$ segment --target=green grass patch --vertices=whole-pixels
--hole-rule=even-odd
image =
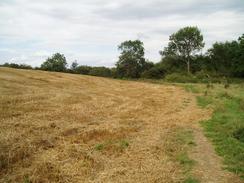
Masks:
[[[188,85],[184,85],[184,87],[187,92],[196,93],[200,93],[200,91],[196,86],[191,84],[186,84]]]
[[[207,96],[197,96],[197,102],[199,106],[203,107],[203,108],[208,106],[209,105],[213,102],[211,97]]]
[[[200,181],[199,180],[195,178],[190,176],[191,177],[189,177],[182,182],[184,183],[200,183]]]
[[[184,166],[184,170],[186,173],[190,171],[194,165],[195,163],[195,161],[189,158],[188,154],[185,152],[181,152],[183,153],[178,154],[177,159],[182,166]]]
[[[96,144],[94,148],[94,150],[98,151],[102,151],[104,150],[114,148],[112,149],[121,151],[127,148],[128,146],[129,148],[129,142],[125,139],[122,139],[118,140],[109,140],[102,143]]]
[[[182,183],[185,179],[187,181],[189,177],[192,177],[191,172],[195,164],[195,161],[191,159],[188,155],[189,150],[194,146],[196,145],[194,141],[193,131],[191,129],[187,129],[187,128],[182,129],[176,128],[178,129],[174,129],[171,133],[172,135],[169,136],[170,141],[168,143],[167,148],[166,150],[171,158],[171,160],[178,163],[181,168],[183,177],[185,177],[181,181]]]
[[[122,140],[118,143],[120,143],[120,147],[123,149],[127,148],[129,146],[129,142],[126,140]]]
[[[100,151],[104,149],[104,144],[96,144],[94,149],[98,151]]]
[[[223,157],[226,168],[230,171],[235,173],[244,179],[244,115],[244,103],[243,105],[244,97],[244,90],[243,86],[239,85],[232,85],[227,89],[222,85],[215,85],[214,88],[207,89],[207,96],[206,93],[206,87],[202,86],[196,85],[202,92],[202,96],[197,96],[197,102],[199,106],[204,107],[208,107],[210,104],[214,111],[211,119],[201,123],[204,129],[206,136],[210,138],[214,145],[216,151],[219,155]]]

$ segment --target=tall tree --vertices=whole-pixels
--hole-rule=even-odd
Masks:
[[[59,53],[55,53],[52,57],[47,59],[41,66],[41,69],[50,71],[63,72],[66,70],[66,66],[67,64],[66,59],[64,55]]]
[[[178,56],[184,59],[181,60],[184,60],[187,66],[187,72],[190,73],[191,61],[191,57],[195,55],[198,52],[204,47],[203,36],[200,30],[196,27],[185,27],[170,36],[168,46],[163,49],[165,50],[160,52],[160,53],[163,57],[166,56]]]
[[[233,40],[234,41],[218,42],[213,44],[212,48],[209,49],[207,53],[209,57],[211,62],[211,66],[214,70],[216,72],[219,74],[227,76],[244,77],[244,35],[242,35],[237,41]]]
[[[118,77],[138,78],[140,75],[144,70],[146,66],[146,62],[144,56],[144,49],[143,42],[142,42],[139,40],[133,40],[135,41],[130,40],[122,43],[118,46],[118,48],[121,52],[120,57],[119,55],[119,60],[116,64],[117,69],[117,73]]]

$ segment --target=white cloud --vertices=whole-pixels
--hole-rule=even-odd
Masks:
[[[158,51],[167,45],[169,35],[180,28],[189,25],[196,25],[203,31],[207,48],[214,42],[235,39],[244,32],[244,2],[241,0],[235,0],[231,1],[225,0],[177,0],[173,1],[167,0],[151,0],[153,1],[139,0],[132,1],[130,0],[95,0],[91,1],[87,0],[54,0],[50,1],[46,0],[39,1],[27,0],[13,0],[8,1],[2,0],[0,3],[0,63],[12,60],[19,62],[23,62],[36,66],[43,62],[47,57],[56,52],[64,53],[70,63],[76,59],[80,64],[112,66],[116,61],[118,56],[117,45],[124,40],[140,38],[143,41],[146,49],[146,56],[153,61],[159,61],[160,57]]]

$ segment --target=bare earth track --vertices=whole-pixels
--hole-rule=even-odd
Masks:
[[[208,140],[203,134],[202,130],[198,127],[197,128],[196,126],[194,135],[195,137],[195,141],[197,145],[193,150],[191,154],[192,158],[197,161],[197,164],[194,169],[194,174],[198,177],[201,182],[212,183],[239,183],[243,182],[235,175],[229,172],[223,170],[223,166],[221,163],[221,158],[216,155],[213,147]]]
[[[180,128],[190,128],[195,129],[195,140],[197,145],[191,154],[192,158],[198,162],[194,174],[204,182],[224,183],[230,180],[238,182],[239,179],[221,169],[221,162],[215,154],[211,145],[202,134],[198,125],[198,121],[206,119],[210,116],[210,112],[197,107],[194,96],[179,87],[166,85],[158,85],[145,83],[124,81],[77,75],[0,68],[0,101],[1,107],[0,120],[0,182],[22,182],[26,181],[39,182],[103,182],[107,183],[111,182],[163,182],[167,183],[174,182],[182,182],[184,178],[182,171],[178,163],[173,161],[169,156],[167,150],[168,141],[174,130]]]

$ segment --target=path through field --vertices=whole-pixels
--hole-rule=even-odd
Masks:
[[[221,169],[221,161],[215,154],[213,148],[203,135],[198,123],[199,121],[210,117],[210,112],[197,107],[195,97],[176,86],[151,84],[138,82],[123,81],[94,77],[66,74],[0,68],[0,101],[1,107],[0,120],[0,182],[22,182],[26,181],[39,182],[102,182],[106,183],[123,182],[139,183],[159,182],[166,183],[183,181],[185,176],[180,164],[172,159],[171,154],[179,148],[170,139],[177,129],[194,129],[196,146],[191,151],[190,156],[198,162],[193,170],[193,174],[205,183],[223,183],[232,180],[238,183],[239,179]]]

